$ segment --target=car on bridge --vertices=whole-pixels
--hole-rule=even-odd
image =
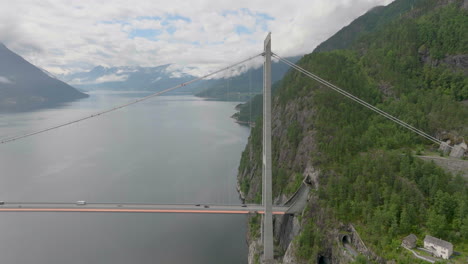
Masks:
[[[77,200],[76,205],[86,205],[86,201],[82,200],[78,201]]]

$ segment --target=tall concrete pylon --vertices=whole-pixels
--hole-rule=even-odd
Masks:
[[[272,204],[272,172],[271,149],[271,33],[269,33],[264,42],[264,65],[263,88],[263,164],[262,168],[263,186],[263,203],[265,212],[263,216],[263,228],[262,233],[264,249],[264,254],[263,263],[270,264],[274,262],[273,231]]]

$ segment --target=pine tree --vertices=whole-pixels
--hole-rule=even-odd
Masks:
[[[428,215],[427,224],[427,226],[432,236],[439,237],[439,238],[444,237],[445,237],[446,227],[446,219],[444,215],[437,214],[437,212],[433,210],[431,210]]]
[[[402,212],[400,216],[400,231],[402,234],[406,234],[410,232],[411,230],[411,220],[407,212],[406,208],[403,208]]]

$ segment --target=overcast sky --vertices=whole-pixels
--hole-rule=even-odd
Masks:
[[[197,67],[189,72],[193,74],[204,73],[261,52],[263,48],[263,41],[268,32],[272,31],[272,50],[283,56],[290,56],[309,53],[320,43],[357,17],[377,5],[386,5],[393,0],[232,0],[105,0],[18,0],[14,1],[0,0],[0,41],[8,47],[34,64],[56,74],[88,70],[97,65],[110,66],[154,66],[171,63],[179,67]]]

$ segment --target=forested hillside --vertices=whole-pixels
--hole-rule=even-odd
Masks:
[[[340,49],[348,49],[354,42],[367,33],[373,32],[385,26],[414,8],[415,7],[419,8],[421,4],[424,4],[425,0],[408,0],[406,1],[396,1],[386,7],[380,6],[374,8],[365,14],[355,20],[350,24],[316,47],[314,52],[319,52],[330,51]]]
[[[332,234],[344,224],[353,224],[369,248],[379,256],[375,261],[394,260],[398,263],[420,263],[411,254],[399,246],[404,236],[414,232],[421,240],[426,233],[450,241],[461,255],[455,258],[456,263],[463,263],[468,257],[468,194],[467,181],[460,175],[453,175],[431,163],[420,160],[415,154],[437,152],[438,146],[316,83],[298,72],[290,71],[276,87],[273,115],[273,159],[274,195],[278,201],[282,196],[289,197],[304,175],[312,170],[319,173],[318,179],[313,179],[315,190],[311,192],[309,205],[299,219],[301,231],[293,241],[294,253],[279,240],[278,254],[294,255],[297,262],[315,263],[320,255],[334,259],[340,254]],[[302,58],[299,65],[385,111],[442,140],[450,139],[452,143],[461,143],[468,135],[468,13],[465,1],[427,0],[412,2],[407,11],[380,25],[375,27],[370,31],[366,30],[345,49],[322,52],[317,51]],[[257,121],[239,166],[239,178],[241,189],[248,201],[259,200],[261,191],[259,187],[261,174],[260,152],[254,149],[261,149],[261,119]],[[245,111],[252,109],[261,112],[261,98],[257,98],[239,112],[242,119],[256,115]],[[398,0],[377,11],[388,15],[391,8],[408,6],[404,0]],[[252,218],[250,225],[251,240],[255,239],[258,218]],[[357,263],[366,263],[366,258],[356,258]],[[325,43],[322,47],[334,47]]]

